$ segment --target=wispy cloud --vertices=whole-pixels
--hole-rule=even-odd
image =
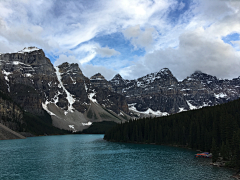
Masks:
[[[114,56],[122,54],[121,53],[115,50],[108,47],[103,47],[97,46],[95,49],[96,53],[103,57],[109,57]]]

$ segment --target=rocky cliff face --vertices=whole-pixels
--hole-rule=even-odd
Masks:
[[[93,86],[92,89],[93,87],[96,91],[96,98],[97,102],[102,105],[106,108],[111,110],[118,114],[119,114],[121,110],[126,113],[128,114],[129,110],[128,111],[128,106],[125,99],[125,96],[122,95],[117,92],[114,92],[114,91],[110,82],[109,82],[99,73],[96,74],[90,78],[90,81]]]
[[[54,68],[49,59],[45,57],[44,52],[40,49],[33,47],[31,47],[15,53],[0,54],[0,77],[1,91],[7,93],[15,103],[16,103],[25,111],[39,116],[43,116],[46,110],[52,117],[53,125],[61,129],[76,131],[89,127],[93,119],[89,119],[86,114],[94,103],[100,107],[96,109],[105,109],[100,114],[109,113],[106,111],[111,110],[115,115],[109,120],[122,121],[126,120],[117,116],[122,112],[128,113],[128,107],[124,96],[111,91],[108,87],[102,86],[102,84],[93,83],[86,77],[85,77],[77,64],[64,63]],[[10,106],[6,102],[2,102],[2,109],[6,110],[6,106]],[[94,121],[101,121],[106,120],[103,118],[95,118]]]
[[[170,114],[188,110],[201,108],[205,106],[210,106],[219,104],[227,102],[236,99],[240,97],[240,78],[236,78],[232,80],[221,80],[213,76],[197,71],[182,81],[178,81],[172,74],[169,69],[165,68],[158,72],[149,74],[136,80],[124,80],[118,73],[110,82],[115,92],[121,93],[126,96],[129,107],[132,114],[139,116],[145,116],[149,115],[158,116]]]
[[[24,123],[23,118],[23,113],[21,109],[16,105],[10,101],[2,97],[0,97],[0,115],[1,113],[0,119],[0,123],[6,126],[15,131],[19,131],[23,131],[23,129],[19,128],[22,127]]]
[[[42,103],[47,99],[54,98],[55,92],[62,91],[58,86],[58,81],[56,77],[55,70],[49,59],[45,57],[44,53],[41,49],[33,48],[26,48],[22,51],[15,53],[0,54],[0,69],[6,81],[6,85],[8,86],[8,92],[11,98],[25,110],[32,113],[39,115],[43,115]]]
[[[68,110],[74,109],[78,110],[80,112],[85,112],[89,106],[90,105],[90,101],[88,97],[88,91],[90,83],[89,79],[84,76],[78,65],[79,64],[70,64],[66,62],[55,68],[57,69],[57,73],[58,81],[59,81],[62,88],[65,89],[65,94],[66,92],[68,102],[68,106],[64,106],[64,103],[58,102],[57,105],[64,108],[65,110],[70,109]]]
[[[98,73],[94,75],[90,78],[91,83],[96,87],[98,87],[108,89],[112,91],[113,91],[111,84],[111,83],[108,82],[104,77],[105,76],[103,76],[99,73]]]

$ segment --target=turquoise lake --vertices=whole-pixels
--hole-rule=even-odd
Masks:
[[[112,143],[103,140],[103,135],[65,135],[63,136],[51,136],[35,137],[17,140],[4,140],[0,141],[0,179],[48,179],[57,180],[78,179],[82,180],[117,179],[180,179],[225,179],[233,179],[229,177],[234,174],[234,170],[209,166],[210,160],[194,157],[195,151],[179,148],[164,146],[136,144]]]

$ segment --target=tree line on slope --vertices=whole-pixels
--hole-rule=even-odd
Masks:
[[[235,167],[240,167],[240,99],[224,104],[211,107],[206,107],[198,110],[194,110],[163,117],[147,118],[136,120],[131,120],[123,124],[119,124],[111,129],[105,134],[104,139],[110,141],[136,143],[147,143],[175,145],[187,147],[204,151],[209,151],[213,153],[212,159],[214,163],[218,158],[220,153],[224,160],[228,161],[228,166]]]

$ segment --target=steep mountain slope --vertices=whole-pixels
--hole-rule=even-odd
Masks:
[[[5,93],[26,112],[30,113],[37,116],[44,116],[46,111],[51,116],[53,125],[57,128],[75,131],[79,131],[89,127],[93,121],[102,121],[107,119],[101,118],[93,119],[87,117],[87,112],[91,109],[95,109],[95,111],[101,111],[101,115],[110,116],[107,121],[116,121],[118,122],[125,121],[127,120],[118,115],[122,112],[128,113],[128,107],[124,96],[111,91],[107,88],[91,84],[91,81],[86,77],[85,77],[77,64],[64,63],[55,68],[54,68],[49,59],[45,57],[44,51],[35,47],[31,47],[29,48],[25,48],[21,51],[13,53],[0,54],[0,75],[1,91]],[[112,112],[117,115],[111,116],[109,115],[109,110],[114,111]],[[91,106],[100,106],[96,109]],[[3,103],[5,108],[6,103]]]
[[[94,95],[96,95],[96,101],[104,107],[111,110],[116,113],[120,115],[121,111],[128,114],[129,110],[128,111],[128,106],[125,100],[125,97],[116,92],[114,92],[110,83],[99,73],[97,73],[97,74],[91,77],[90,80],[91,84],[95,87],[93,87],[95,92],[96,89],[96,93]],[[91,94],[92,97],[93,94]]]
[[[197,109],[201,108],[205,106],[211,106],[231,101],[240,97],[240,77],[232,80],[221,80],[213,76],[197,71],[182,81],[178,81],[172,74],[170,70],[165,68],[158,72],[149,74],[140,78],[136,80],[124,80],[118,73],[110,82],[114,91],[122,94],[126,96],[130,111],[131,111],[132,115],[143,116],[159,116],[176,113],[193,109]]]

